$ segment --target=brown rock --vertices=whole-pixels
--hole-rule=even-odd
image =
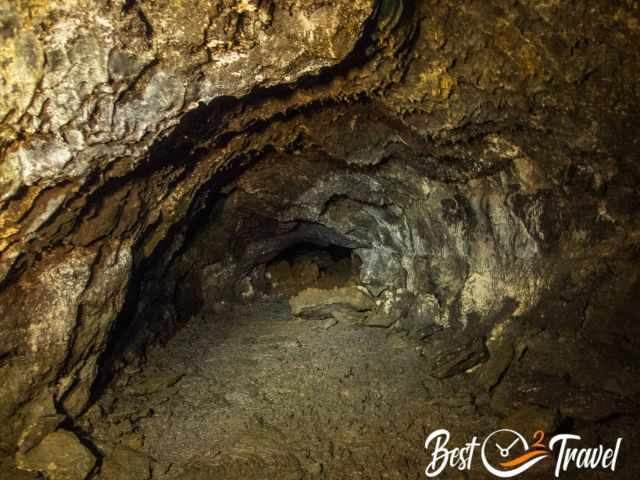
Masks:
[[[375,307],[375,303],[370,296],[357,287],[350,286],[328,290],[313,288],[305,289],[296,296],[290,299],[289,304],[294,315],[306,318],[324,319],[333,317],[339,320],[351,319],[356,320],[365,318],[367,312],[371,310]]]
[[[447,378],[464,372],[480,363],[485,361],[488,357],[488,353],[483,338],[477,338],[467,344],[440,353],[436,357],[431,375],[440,379]]]
[[[83,445],[73,433],[61,430],[51,433],[44,438],[41,443],[26,453],[17,455],[17,462],[19,469],[46,474],[50,480],[85,480],[94,467],[96,460],[91,451]]]
[[[517,431],[528,439],[533,438],[534,433],[538,431],[542,431],[546,434],[550,434],[557,428],[560,418],[559,412],[557,410],[536,405],[529,404],[521,407],[516,410],[502,421],[501,428],[509,428]]]
[[[120,446],[112,449],[106,449],[98,480],[148,480],[151,476],[151,463],[148,457],[141,453],[129,448]]]

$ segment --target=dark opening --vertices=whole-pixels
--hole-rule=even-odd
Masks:
[[[312,287],[326,289],[335,288],[353,284],[359,276],[360,262],[359,258],[354,254],[352,249],[332,244],[323,246],[308,242],[301,242],[288,247],[272,260],[266,264],[266,273],[267,287],[270,293],[280,293],[286,295],[294,295],[303,289]]]
[[[302,258],[309,257],[329,259],[330,258],[333,262],[351,258],[353,250],[349,248],[337,245],[331,245],[323,246],[309,242],[301,242],[293,245],[283,251],[276,257],[271,262],[286,261],[293,263]]]

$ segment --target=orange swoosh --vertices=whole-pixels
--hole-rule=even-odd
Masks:
[[[501,467],[507,468],[517,466],[523,463],[532,458],[542,455],[546,455],[548,452],[545,450],[535,450],[524,454],[508,462],[500,463]]]

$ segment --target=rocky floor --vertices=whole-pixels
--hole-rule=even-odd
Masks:
[[[292,317],[286,302],[262,302],[232,308],[215,318],[202,316],[195,319],[166,345],[151,352],[145,369],[132,377],[122,391],[118,386],[107,393],[97,408],[110,412],[106,419],[96,421],[92,434],[98,446],[120,444],[140,451],[151,460],[153,479],[345,479],[398,479],[423,478],[427,460],[423,442],[430,431],[443,425],[464,425],[455,432],[461,438],[493,428],[496,419],[476,414],[473,399],[461,382],[454,379],[442,382],[428,375],[424,351],[406,339],[385,329],[363,327],[346,322],[302,320]]]
[[[166,344],[151,349],[142,367],[129,368],[117,376],[97,402],[75,424],[66,423],[25,455],[32,468],[48,471],[52,480],[68,479],[117,480],[237,480],[421,479],[432,458],[423,445],[430,432],[446,427],[451,433],[450,446],[462,446],[474,436],[480,439],[500,428],[513,428],[530,439],[538,429],[550,434],[566,432],[582,435],[584,446],[611,445],[621,436],[624,444],[616,473],[569,469],[561,478],[576,479],[638,479],[635,452],[638,444],[637,368],[623,342],[598,342],[581,334],[570,338],[555,330],[525,330],[502,336],[502,341],[477,337],[466,343],[444,329],[419,341],[392,328],[371,327],[348,315],[319,319],[294,317],[286,297],[260,295],[251,303],[224,306],[196,316]],[[471,471],[446,470],[437,479],[491,479],[477,458]],[[522,478],[539,480],[553,478],[554,461],[546,460],[525,473]],[[15,470],[0,461],[0,479],[33,480],[37,475]],[[327,302],[344,290],[327,291]],[[64,469],[51,469],[53,459]]]
[[[612,445],[619,436],[624,442],[617,472],[570,470],[561,475],[568,479],[638,479],[635,451],[640,444],[638,410],[638,360],[627,350],[631,346],[580,333],[569,337],[556,330],[517,330],[498,341],[477,336],[468,342],[442,329],[419,341],[393,328],[370,327],[352,311],[337,310],[327,319],[293,317],[291,306],[307,297],[288,302],[285,296],[260,295],[252,303],[229,305],[196,316],[166,344],[151,349],[142,367],[130,367],[117,376],[97,402],[76,423],[67,423],[24,456],[33,470],[48,471],[50,480],[237,480],[421,479],[432,457],[424,448],[425,439],[434,430],[445,428],[451,432],[450,446],[462,446],[474,436],[480,439],[500,428],[513,428],[530,439],[538,429],[550,434],[568,432],[580,435],[584,446]],[[491,479],[477,458],[471,471],[446,470],[437,479]],[[525,473],[522,478],[539,480],[553,478],[555,461],[546,460]],[[0,463],[0,479],[31,480],[43,478]],[[326,301],[333,300],[348,288],[325,291]],[[51,469],[52,462],[63,466]]]

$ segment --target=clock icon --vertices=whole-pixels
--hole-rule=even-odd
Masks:
[[[531,448],[524,436],[515,430],[507,429],[500,429],[487,436],[482,444],[481,455],[484,466],[490,473],[500,478],[510,478],[522,473],[549,456],[549,452],[544,448]],[[498,458],[497,464],[492,463],[491,459]],[[538,447],[537,443],[533,446]]]

